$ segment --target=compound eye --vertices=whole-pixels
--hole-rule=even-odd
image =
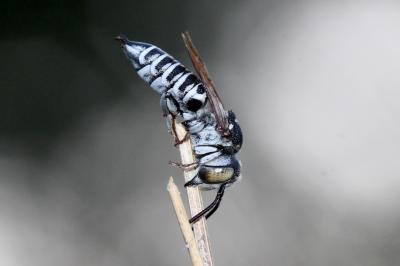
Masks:
[[[229,167],[223,168],[214,168],[204,167],[199,170],[199,177],[206,183],[221,183],[227,181],[233,177],[234,173],[234,172],[233,168]]]

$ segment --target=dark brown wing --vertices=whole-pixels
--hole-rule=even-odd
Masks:
[[[207,94],[210,101],[210,104],[215,116],[217,124],[217,128],[220,132],[224,134],[228,134],[229,129],[228,128],[227,113],[223,106],[214,84],[208,72],[206,67],[193,43],[190,36],[189,32],[183,32],[182,35],[183,40],[192,62],[193,66],[206,89]]]

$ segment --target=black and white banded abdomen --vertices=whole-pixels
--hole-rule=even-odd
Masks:
[[[140,77],[144,80],[157,92],[170,100],[169,104],[173,104],[176,106],[169,106],[170,109],[177,108],[178,113],[186,120],[190,120],[190,112],[196,112],[206,104],[206,92],[204,86],[197,77],[171,56],[156,46],[146,43],[123,40],[122,48]],[[188,116],[187,119],[184,115]]]

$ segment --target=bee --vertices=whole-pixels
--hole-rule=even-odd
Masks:
[[[233,111],[225,109],[205,65],[193,43],[187,31],[181,35],[198,77],[170,55],[154,45],[141,42],[130,41],[124,36],[119,36],[115,38],[121,42],[121,47],[140,77],[148,83],[152,89],[161,95],[160,100],[163,115],[169,118],[167,125],[175,139],[175,145],[179,145],[187,138],[191,138],[192,148],[196,161],[192,164],[170,163],[183,169],[196,169],[196,174],[185,186],[198,186],[204,190],[214,189],[218,190],[215,200],[203,210],[191,218],[189,222],[194,223],[204,216],[208,218],[218,209],[226,188],[241,178],[241,162],[236,158],[236,154],[241,148],[243,141],[243,135],[237,119]],[[178,140],[174,126],[176,118],[181,121],[187,132],[185,139]]]

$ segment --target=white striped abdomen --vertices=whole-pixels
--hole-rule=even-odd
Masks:
[[[170,97],[173,97],[178,105],[177,108],[180,109],[180,115],[186,120],[184,116],[184,112],[196,112],[206,104],[206,94],[204,86],[197,77],[171,56],[163,51],[159,48],[153,45],[145,43],[127,41],[123,44],[124,52],[131,61],[139,76],[148,83],[156,91],[160,94],[165,94]]]

